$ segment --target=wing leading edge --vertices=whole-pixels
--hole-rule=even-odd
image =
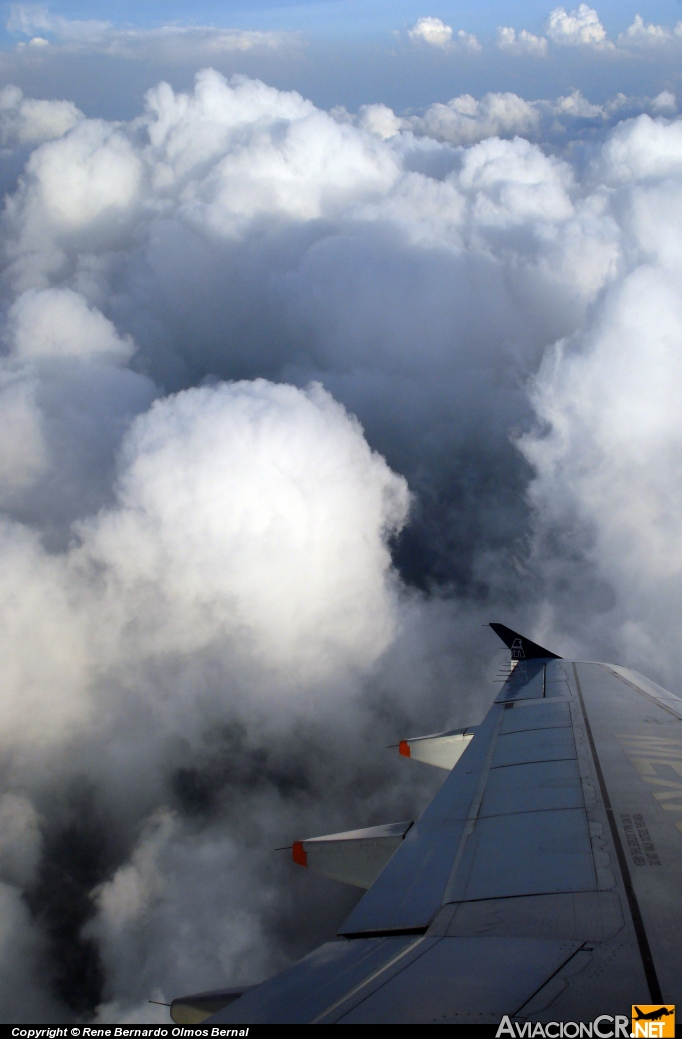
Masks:
[[[565,660],[500,625],[491,625],[511,650],[516,663],[486,717],[420,819],[405,834],[380,874],[339,930],[338,937],[272,979],[254,987],[209,1018],[207,1023],[499,1022],[505,1014],[520,1021],[589,1020],[601,1014],[629,1014],[632,1003],[682,1003],[682,949],[677,938],[682,924],[682,701],[636,673],[618,666]]]

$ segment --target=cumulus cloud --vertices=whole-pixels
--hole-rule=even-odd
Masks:
[[[527,100],[514,93],[466,94],[407,116],[379,103],[327,113],[296,93],[206,69],[187,92],[159,83],[131,122],[91,118],[47,100],[34,135],[21,137],[23,94],[7,93],[13,146],[31,150],[3,211],[0,502],[0,642],[4,664],[0,740],[7,767],[0,799],[0,957],[12,1019],[130,1021],[161,1019],[147,1000],[265,977],[331,934],[356,896],[320,878],[301,876],[271,849],[294,839],[419,813],[437,780],[405,769],[380,747],[404,735],[477,721],[491,698],[495,653],[480,625],[498,616],[557,647],[620,659],[648,671],[648,650],[657,646],[657,678],[675,676],[680,649],[669,619],[677,603],[679,244],[680,126],[672,93],[594,103],[578,92],[551,100]]]
[[[496,39],[497,47],[504,53],[526,57],[547,57],[549,53],[548,44],[561,48],[565,46],[590,48],[594,51],[613,51],[615,46],[625,53],[629,50],[639,51],[666,48],[679,43],[682,38],[682,21],[674,27],[645,22],[641,15],[636,14],[631,25],[618,35],[615,44],[609,40],[596,10],[583,3],[569,12],[563,6],[552,9],[547,23],[546,36],[537,36],[524,29],[519,31],[512,27],[498,26]],[[559,51],[554,50],[553,55],[556,60]]]
[[[436,138],[449,141],[454,144],[469,144],[493,136],[505,136],[517,134],[527,136],[537,130],[541,116],[534,106],[515,94],[509,93],[489,93],[479,100],[468,94],[454,98],[446,104],[437,103],[429,107],[422,117],[412,118],[411,125],[417,130]]]
[[[596,9],[582,3],[572,10],[556,6],[550,13],[545,36],[538,36],[526,29],[517,29],[511,26],[498,26],[496,41],[498,49],[506,54],[522,57],[547,57],[550,44],[554,47],[575,47],[590,48],[594,51],[612,51],[616,46],[622,51],[670,47],[679,44],[682,34],[682,21],[673,27],[648,23],[637,14],[626,31],[620,33],[614,44],[608,39]],[[477,37],[461,29],[456,33],[439,18],[419,18],[408,34],[413,40],[443,49],[454,48],[457,44],[473,53],[481,50]]]
[[[414,26],[409,30],[408,34],[410,38],[416,41],[422,41],[431,45],[441,47],[450,42],[453,36],[453,29],[437,17],[426,16],[418,19]]]
[[[547,35],[553,43],[560,45],[602,47],[614,46],[606,39],[606,32],[599,19],[597,12],[585,3],[581,3],[577,8],[569,12],[563,7],[557,7],[550,14],[547,27]]]
[[[440,19],[436,17],[427,16],[419,18],[415,24],[408,32],[409,38],[414,42],[421,42],[437,48],[456,48],[473,53],[481,52],[482,48],[476,36],[461,29],[454,33],[452,27],[447,25]]]
[[[30,289],[18,297],[9,310],[5,336],[16,359],[59,357],[104,357],[111,361],[116,360],[122,363],[128,360],[135,349],[129,338],[120,337],[112,324],[98,310],[88,307],[82,296],[70,289]]]
[[[18,87],[10,85],[3,88],[0,92],[0,139],[5,147],[15,147],[25,145],[35,145],[61,136],[69,130],[82,118],[82,114],[71,101],[49,101],[24,97],[22,92]]]
[[[69,554],[50,561],[42,557],[39,543],[11,524],[4,526],[4,549],[15,562],[6,568],[5,594],[11,596],[13,584],[43,574],[40,612],[29,601],[14,617],[15,636],[34,611],[37,641],[45,637],[44,653],[34,660],[14,654],[5,689],[4,746],[25,740],[57,745],[91,720],[99,705],[87,691],[97,669],[116,670],[141,651],[157,657],[193,654],[223,640],[230,656],[256,659],[265,670],[277,669],[279,685],[291,696],[312,696],[310,683],[338,676],[345,667],[367,667],[390,642],[395,622],[385,539],[398,531],[406,518],[407,488],[367,446],[358,427],[320,387],[306,391],[260,382],[185,391],[158,404],[136,420],[123,444],[117,506],[81,523]],[[50,669],[69,683],[69,694],[56,698],[54,684],[45,681]],[[190,701],[182,727],[192,726]],[[32,722],[23,717],[30,703]]]
[[[137,944],[142,963],[153,953],[157,933],[196,924],[205,913],[215,918],[214,884],[198,916],[191,893],[186,916],[177,917],[180,874],[191,868],[198,847],[181,818],[174,824],[166,807],[154,808],[159,773],[168,772],[166,799],[191,797],[192,758],[214,727],[217,753],[234,761],[244,737],[264,745],[306,723],[349,713],[341,704],[396,636],[399,603],[386,542],[404,525],[408,504],[407,485],[368,447],[358,424],[320,386],[303,390],[260,381],[194,389],[163,399],[133,423],[121,447],[116,504],[80,522],[68,551],[50,557],[24,526],[4,518],[1,550],[5,557],[2,597],[13,617],[4,631],[6,653],[15,639],[3,689],[2,753],[13,758],[17,792],[0,799],[0,878],[24,890],[32,910],[47,932],[43,943],[80,950],[87,975],[57,974],[52,985],[65,1004],[52,1015],[94,1012],[99,987],[98,954],[117,1009],[103,1005],[101,1019],[121,1019],[159,987],[182,986],[205,971],[218,982],[221,970],[263,973],[284,961],[268,955],[256,906],[243,911],[209,958],[201,952],[191,968],[173,959],[134,978],[130,950]],[[119,838],[137,817],[148,836],[132,848],[129,863],[109,859],[110,878],[83,847],[78,835],[97,824],[79,802],[75,823],[61,822],[53,788],[39,781],[40,768],[68,776],[69,762],[99,788],[98,805],[118,817]],[[218,868],[235,899],[238,847],[220,827],[203,846],[208,880]],[[292,762],[280,765],[282,789],[306,790]],[[62,906],[64,875],[81,888],[79,903]],[[256,780],[254,823],[273,799]],[[4,909],[5,926],[31,931],[9,904]],[[54,913],[72,920],[73,933],[51,924]],[[243,893],[252,885],[252,867],[243,859]],[[269,768],[261,750],[254,775]],[[203,949],[206,935],[200,924],[196,946]],[[67,310],[78,330],[81,313]],[[77,353],[67,363],[90,363]],[[50,363],[68,361],[57,352]]]
[[[477,38],[474,34],[468,33],[465,30],[461,29],[457,33],[457,42],[466,50],[472,53],[477,53],[483,49]]]
[[[357,125],[364,129],[385,139],[394,136],[402,127],[402,120],[387,106],[382,104],[362,105],[358,112]]]
[[[584,555],[614,592],[614,608],[595,623],[611,627],[610,636],[624,657],[637,658],[661,652],[664,678],[673,683],[681,648],[671,625],[679,595],[679,557],[677,457],[680,449],[673,402],[680,380],[678,346],[682,316],[677,281],[680,254],[674,239],[679,203],[679,123],[664,124],[644,116],[616,131],[604,150],[602,171],[605,181],[618,185],[627,216],[629,249],[622,276],[607,292],[589,329],[560,344],[548,355],[535,384],[534,404],[548,432],[526,437],[522,446],[538,472],[532,490],[541,520],[541,538],[550,525],[561,531],[577,526],[585,532]]]
[[[679,43],[682,38],[682,22],[678,22],[674,28],[650,23],[646,24],[641,16],[637,14],[632,23],[624,33],[619,34],[617,41],[618,46],[626,48],[658,47],[676,42]]]
[[[677,113],[677,103],[675,95],[670,90],[663,90],[652,100],[652,114],[671,117]]]
[[[513,27],[497,27],[497,45],[500,50],[519,55],[532,56],[547,56],[547,41],[545,37],[539,37],[524,29],[517,32]]]

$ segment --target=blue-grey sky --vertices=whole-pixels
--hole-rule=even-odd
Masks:
[[[110,21],[114,24],[149,28],[173,22],[191,25],[209,25],[257,30],[298,30],[317,36],[346,37],[361,40],[412,24],[421,16],[431,15],[484,37],[493,34],[500,23],[537,32],[542,30],[551,7],[558,5],[538,0],[512,3],[507,0],[482,0],[456,3],[437,0],[431,4],[413,0],[304,0],[298,3],[255,0],[197,0],[191,4],[183,0],[150,0],[146,2],[89,0],[62,2],[57,1],[46,5],[26,4],[33,7],[47,6],[52,13],[69,19]],[[638,12],[650,22],[673,23],[682,15],[682,9],[676,0],[605,0],[597,6],[601,20],[609,33],[617,33],[628,27]],[[13,36],[5,32],[3,39],[4,46],[12,46]],[[6,21],[13,3],[2,3]]]

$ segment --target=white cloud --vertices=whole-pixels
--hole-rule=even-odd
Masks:
[[[617,128],[605,145],[602,154],[601,175],[606,183],[623,183],[669,177],[677,178],[682,172],[682,122],[676,120],[670,124],[643,115],[635,120]]]
[[[22,216],[27,249],[30,241],[41,241],[51,230],[72,233],[79,227],[85,228],[125,219],[138,196],[142,165],[128,139],[116,127],[97,120],[82,120],[65,136],[45,144],[31,155],[24,175],[23,190],[27,208]]]
[[[597,11],[582,3],[571,12],[560,6],[552,10],[547,25],[547,36],[552,44],[589,47],[612,51],[614,44],[607,39],[606,31],[600,21]],[[682,39],[682,22],[672,27],[645,22],[638,13],[629,28],[617,36],[616,46],[623,50],[662,47],[677,43]],[[497,30],[497,47],[504,52],[521,56],[548,56],[548,41],[546,37],[539,37],[525,30],[518,31],[511,27],[500,26]]]
[[[459,181],[463,189],[475,192],[475,221],[478,226],[524,224],[530,220],[539,219],[548,223],[565,220],[574,213],[568,192],[571,186],[571,173],[567,166],[555,160],[546,158],[538,148],[518,137],[512,142],[491,138],[471,148],[465,156]]]
[[[414,118],[409,122],[412,127],[431,136],[458,144],[470,144],[490,136],[516,134],[527,135],[533,133],[539,126],[540,116],[535,107],[513,93],[488,93],[480,101],[467,94],[453,99],[446,104],[435,103],[427,109],[423,117]]]
[[[119,480],[124,509],[102,517],[87,533],[88,552],[110,571],[119,593],[134,595],[141,582],[159,590],[158,611],[143,624],[158,649],[194,651],[219,635],[239,635],[265,665],[282,668],[303,683],[320,676],[331,677],[350,660],[354,666],[368,666],[392,638],[394,619],[387,574],[391,563],[383,539],[401,528],[407,509],[407,488],[367,446],[358,425],[319,387],[302,390],[259,382],[204,390],[194,389],[155,405],[148,417],[137,419],[122,450],[127,465]]]
[[[102,885],[95,895],[100,912],[100,926],[112,938],[119,937],[124,930],[137,923],[153,909],[153,903],[163,896],[164,882],[158,866],[158,859],[170,840],[174,826],[174,820],[169,810],[161,810],[146,822],[144,832],[129,861],[115,873],[111,880]]]
[[[126,59],[150,59],[184,62],[201,59],[208,61],[223,53],[265,52],[300,46],[302,41],[300,33],[244,30],[203,26],[164,25],[153,29],[120,29],[109,21],[68,19],[51,13],[47,7],[39,5],[12,4],[6,28],[12,33],[30,37],[29,41],[16,44],[19,49],[51,47],[72,52],[95,52]]]
[[[674,626],[679,602],[682,555],[677,518],[682,491],[679,477],[680,439],[676,413],[682,378],[678,345],[682,331],[682,301],[679,290],[680,250],[679,228],[682,211],[680,125],[641,117],[618,128],[604,149],[601,177],[620,188],[619,204],[629,240],[622,275],[606,294],[588,330],[557,347],[546,359],[536,385],[534,400],[539,416],[548,424],[549,434],[525,438],[524,448],[538,471],[533,491],[543,528],[581,527],[587,534],[585,551],[600,576],[615,590],[614,605],[600,623],[611,626],[625,660],[661,652],[661,677],[671,682],[681,652]]]
[[[466,50],[472,53],[479,53],[482,49],[481,45],[475,35],[468,33],[464,30],[460,29],[457,33],[457,42]]]
[[[673,92],[668,90],[663,90],[652,100],[652,112],[658,115],[667,116],[672,116],[676,114],[677,110],[677,105],[676,98]]]
[[[681,41],[682,36],[682,22],[678,22],[674,29],[667,26],[658,25],[651,23],[646,24],[641,16],[637,13],[632,23],[624,33],[619,34],[617,41],[619,47],[627,48],[655,47]]]
[[[49,101],[26,98],[18,87],[9,85],[0,90],[0,139],[4,146],[34,145],[63,136],[69,130],[84,116],[71,101]]]
[[[80,527],[79,539],[68,555],[49,560],[32,537],[13,524],[4,523],[0,554],[5,556],[1,601],[11,603],[23,584],[22,609],[15,606],[3,629],[4,652],[12,656],[4,671],[2,745],[59,744],[98,710],[91,687],[142,654],[191,654],[222,643],[225,660],[254,671],[250,659],[266,669],[250,691],[252,697],[270,668],[278,668],[277,686],[289,696],[311,696],[311,683],[337,681],[345,668],[368,668],[393,638],[396,616],[385,540],[403,526],[408,500],[406,485],[366,445],[359,425],[318,386],[304,391],[261,381],[188,391],[160,402],[134,424],[123,445],[117,505]],[[68,300],[60,320],[73,323],[76,336],[110,337],[110,330],[91,314],[84,323],[82,304]],[[22,651],[22,632],[28,624],[34,633]],[[189,701],[182,709],[187,726],[194,708]],[[174,725],[179,704],[171,707],[167,724]]]
[[[561,45],[609,47],[613,46],[606,38],[606,32],[599,19],[597,12],[582,2],[577,8],[569,12],[563,7],[557,7],[550,14],[546,33],[552,42]]]
[[[419,18],[415,24],[408,32],[409,38],[414,42],[424,43],[438,48],[449,49],[453,48],[475,54],[479,53],[482,48],[476,36],[461,29],[454,33],[452,27],[447,25],[439,18],[429,16]]]
[[[206,977],[237,979],[236,984],[261,976],[269,966],[257,949],[268,942],[252,901],[250,879],[238,847],[223,835],[214,832],[199,851],[176,817],[163,809],[148,821],[128,863],[96,892],[98,914],[88,927],[88,933],[98,939],[114,992],[140,991],[139,1003],[119,999],[98,1008],[97,1023],[142,1022],[166,1023],[168,1017],[143,999],[150,954],[159,957],[163,987],[156,986],[154,998],[167,1001],[178,976],[190,976],[195,986]],[[212,900],[216,895],[233,903],[229,933],[218,922]],[[261,912],[273,896],[265,875],[259,899]],[[200,875],[204,881],[191,892],[183,888],[186,877]],[[173,948],[177,925],[186,938],[181,950]],[[220,861],[223,865],[220,891],[215,890],[215,868]],[[166,934],[167,942],[149,944],[149,934]],[[211,935],[209,943],[199,938],[200,932]]]
[[[437,17],[426,16],[418,19],[414,26],[409,30],[408,34],[412,40],[424,42],[433,46],[442,47],[449,43],[453,37],[453,29]]]
[[[513,27],[497,27],[497,45],[499,49],[511,53],[524,56],[547,56],[547,41],[545,37],[538,37],[524,29],[518,32]]]
[[[392,109],[382,104],[362,105],[358,112],[357,124],[362,128],[386,140],[399,132],[402,126],[402,120],[396,116]]]
[[[129,337],[123,338],[118,335],[112,323],[94,308],[90,308],[81,296],[69,289],[46,289],[42,290],[29,290],[19,296],[10,309],[5,335],[15,357],[21,360],[55,357],[104,358],[108,361],[123,363],[129,360],[135,349]]]

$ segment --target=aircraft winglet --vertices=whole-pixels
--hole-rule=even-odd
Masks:
[[[488,624],[511,651],[513,659],[534,659],[543,658],[562,659],[560,656],[540,646],[502,624],[493,622]]]

